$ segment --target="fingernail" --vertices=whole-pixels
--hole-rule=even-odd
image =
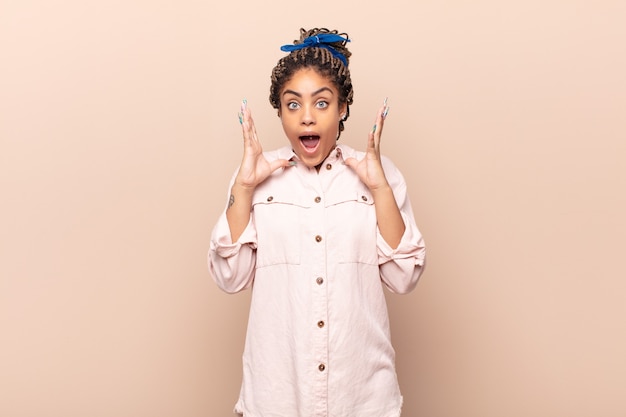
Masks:
[[[383,119],[387,117],[389,110],[390,107],[385,107],[385,109],[382,115]]]
[[[241,125],[243,122],[243,117],[241,111],[239,114],[238,112],[238,118]]]
[[[242,112],[245,111],[245,110],[247,106],[247,99],[243,99],[242,102],[241,106],[241,110]]]
[[[388,98],[386,97],[384,101],[384,106],[386,107],[387,106]]]
[[[376,131],[377,125],[374,125],[373,128],[372,133],[375,133]]]
[[[297,161],[289,161],[289,166],[293,166],[297,165]]]

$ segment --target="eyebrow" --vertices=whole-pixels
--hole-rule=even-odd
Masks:
[[[333,94],[333,91],[328,87],[322,87],[314,92],[311,96],[315,96],[325,91],[327,91]],[[302,94],[292,90],[286,90],[283,92],[283,96],[288,94],[292,94],[300,98],[302,97]]]

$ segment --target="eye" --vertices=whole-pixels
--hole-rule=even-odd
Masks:
[[[330,104],[326,101],[320,101],[316,103],[317,108],[324,109],[328,107],[329,105]]]
[[[299,106],[299,104],[295,102],[290,102],[288,103],[287,104],[287,108],[290,110],[294,110],[298,108]]]

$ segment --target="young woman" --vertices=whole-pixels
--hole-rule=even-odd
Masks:
[[[242,102],[240,115],[244,145],[243,160],[230,181],[228,205],[213,229],[209,253],[209,268],[219,287],[230,294],[253,287],[247,334],[243,358],[243,384],[234,412],[249,417],[399,417],[403,400],[398,385],[383,286],[396,293],[407,293],[414,288],[424,268],[425,252],[423,240],[414,220],[404,178],[391,161],[380,154],[380,140],[388,110],[386,102],[377,112],[374,126],[368,129],[365,153],[337,143],[353,100],[353,91],[348,64],[351,53],[347,49],[348,35],[317,28],[300,31],[300,39],[280,48],[290,53],[278,61],[271,78],[270,102],[277,110],[289,145],[270,152],[263,152],[248,105]]]

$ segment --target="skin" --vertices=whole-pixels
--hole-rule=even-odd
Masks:
[[[341,115],[346,111],[346,104],[339,103],[339,95],[336,87],[329,78],[322,76],[312,68],[303,68],[295,73],[291,79],[286,83],[280,93],[281,101],[279,112],[284,132],[299,160],[309,168],[318,168],[335,147],[338,134]],[[231,199],[226,213],[233,243],[239,238],[249,222],[254,190],[277,169],[290,167],[294,164],[287,160],[277,160],[270,163],[264,158],[249,107],[244,103],[241,110],[244,148],[241,166],[231,190]],[[405,230],[405,226],[391,188],[385,176],[381,161],[380,144],[387,108],[386,103],[377,112],[374,126],[367,136],[366,156],[361,160],[350,158],[345,160],[346,165],[354,170],[373,195],[379,231],[387,243],[393,248],[397,247]],[[307,148],[301,140],[301,136],[317,138]]]
[[[318,167],[336,146],[341,115],[346,112],[347,105],[338,103],[339,94],[335,85],[312,68],[305,68],[296,72],[293,76],[284,86],[280,93],[281,105],[279,111],[283,129],[294,151],[302,163],[309,167]],[[319,140],[315,147],[305,147],[300,138],[311,135],[319,136]]]

